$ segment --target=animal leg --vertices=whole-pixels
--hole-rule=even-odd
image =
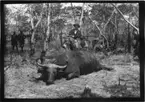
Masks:
[[[38,82],[42,80],[43,82],[44,80],[42,76],[38,78],[35,78],[33,81],[37,83]]]
[[[80,75],[80,71],[78,71],[68,74],[67,78],[65,79],[69,80],[73,78],[79,77]]]

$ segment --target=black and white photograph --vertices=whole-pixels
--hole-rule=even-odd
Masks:
[[[60,99],[91,98],[136,98],[140,97],[140,56],[140,44],[139,37],[140,39],[139,18],[139,3],[135,2],[114,3],[112,2],[91,2],[55,2],[51,3],[43,2],[38,3],[28,3],[4,4],[4,33],[3,35],[5,39],[4,47],[4,98],[9,99]]]

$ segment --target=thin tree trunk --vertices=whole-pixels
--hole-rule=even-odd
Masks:
[[[112,18],[115,12],[115,9],[114,9],[110,17],[104,26],[103,30],[104,28],[104,32],[105,31],[108,24]]]
[[[116,15],[117,16],[116,14],[115,16],[115,23],[116,27],[115,34],[115,41],[114,46],[114,50],[117,48],[118,44],[118,32],[119,34],[118,29],[118,23]]]
[[[38,21],[36,25],[34,26],[33,18],[32,21],[31,21],[33,25],[32,27],[33,31],[31,39],[31,42],[34,43],[34,38],[36,29],[40,23],[42,18],[42,14],[41,12],[41,16]]]
[[[114,9],[110,17],[104,26],[102,30],[100,29],[96,23],[95,24],[99,31],[101,36],[104,36],[102,37],[106,40],[107,46],[107,48],[109,48],[109,44],[107,38],[102,34],[105,33],[106,28],[108,24],[112,18],[115,12],[115,9]],[[89,17],[91,20],[92,21],[94,22],[91,18]]]
[[[62,29],[60,34],[60,36],[59,34],[61,46],[63,46],[62,35]]]
[[[71,2],[72,13],[73,11],[73,18],[75,24],[76,22],[74,9],[72,8],[74,8]]]
[[[130,25],[128,23],[128,52],[131,53],[131,40],[130,29]]]
[[[115,36],[115,40],[114,47],[114,51],[117,47],[118,43],[118,35],[116,31]]]
[[[32,34],[30,40],[30,44],[31,54],[35,53],[35,41],[34,37],[36,32],[36,29],[40,23],[42,19],[43,9],[42,7],[42,13],[41,11],[40,17],[37,23],[36,24],[35,26],[34,23],[34,19],[35,18],[31,17],[31,21],[32,33],[31,31]]]
[[[46,8],[50,9],[48,11],[47,23],[47,27],[46,38],[44,42],[44,51],[46,51],[48,46],[49,41],[48,43],[48,41],[50,37],[50,19],[51,7],[51,3],[48,3],[50,4],[46,6],[50,6]]]
[[[84,13],[84,9],[85,3],[83,3],[81,15],[80,20],[80,27],[82,33],[82,21]]]
[[[115,9],[113,11],[110,17],[104,26],[104,24],[103,31],[105,35],[106,28],[111,19],[111,20],[115,12]],[[107,41],[107,48],[109,48],[109,42],[106,40]],[[106,39],[107,39],[107,38]]]

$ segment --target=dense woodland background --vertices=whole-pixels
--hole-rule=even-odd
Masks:
[[[138,57],[134,56],[134,51],[138,48],[134,47],[134,46],[137,41],[135,37],[139,35],[139,3],[35,3],[33,4],[8,4],[4,6],[5,14],[5,26],[6,52],[4,62],[5,60],[5,96],[8,98],[48,98],[89,97],[136,97],[140,96],[139,62]],[[33,63],[33,60],[29,53],[33,50],[36,56],[39,54],[36,52],[41,52],[42,50],[49,51],[52,46],[58,49],[61,48],[64,41],[67,37],[70,30],[73,29],[74,22],[80,24],[80,29],[83,35],[87,40],[89,45],[87,49],[96,53],[100,62],[108,66],[110,66],[116,69],[116,72],[108,72],[102,71],[84,76],[68,81],[64,80],[64,79],[56,81],[55,85],[47,86],[42,82],[37,84],[33,82],[29,81],[34,76],[38,76],[36,72],[36,67]],[[11,49],[11,36],[15,30],[18,35],[21,29],[27,37],[25,40],[24,52],[20,53],[13,52]],[[93,91],[86,91],[90,95],[85,96],[86,92],[85,91],[86,87]],[[98,52],[97,47],[101,45],[102,47]],[[90,93],[93,92],[93,95]]]
[[[48,4],[44,3],[42,4],[20,4],[23,6],[16,7],[18,6],[9,7],[9,5],[5,5],[5,12],[6,16],[5,21],[5,31],[7,39],[9,39],[11,34],[15,31],[19,34],[19,30],[22,30],[26,36],[27,35],[32,34],[31,41],[31,43],[36,44],[36,42],[42,42],[41,46],[42,45],[45,45],[46,40],[47,41],[61,40],[63,39],[59,39],[61,35],[64,37],[68,35],[69,31],[73,28],[72,24],[77,23],[79,23],[81,26],[82,35],[86,37],[90,42],[90,46],[92,49],[95,45],[92,42],[99,39],[99,41],[103,43],[103,47],[107,50],[111,51],[120,48],[122,48],[125,53],[125,51],[131,53],[134,39],[134,31],[140,32],[139,31],[139,20],[138,22],[139,14],[139,7],[137,3],[121,3],[117,4],[105,3],[81,3],[76,5],[72,3],[54,3]],[[46,49],[46,46],[42,46],[42,49]],[[69,6],[64,6],[67,5]]]

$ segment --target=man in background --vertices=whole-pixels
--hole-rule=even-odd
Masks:
[[[22,53],[23,51],[25,40],[25,36],[21,30],[20,29],[20,34],[18,35],[19,45],[21,49]]]
[[[12,49],[14,52],[15,47],[18,53],[18,34],[17,36],[15,31],[11,36],[11,41]]]

